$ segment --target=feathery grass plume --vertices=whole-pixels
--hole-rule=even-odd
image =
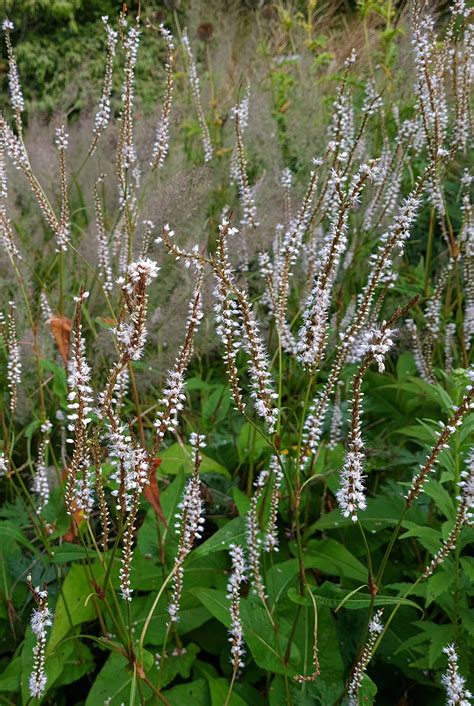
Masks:
[[[93,131],[94,136],[88,153],[92,155],[96,148],[101,135],[106,129],[110,121],[111,113],[111,97],[113,85],[113,67],[117,43],[118,33],[110,26],[107,15],[101,17],[106,33],[106,55],[104,75],[103,79],[101,96],[98,109],[95,116]]]
[[[36,469],[33,479],[32,486],[32,491],[38,498],[37,510],[40,514],[48,502],[50,493],[49,482],[46,461],[46,450],[50,442],[50,433],[52,428],[52,424],[48,419],[41,425],[40,430],[43,435],[39,445]]]
[[[157,455],[164,437],[169,430],[175,431],[178,425],[178,415],[183,409],[185,378],[185,374],[192,356],[194,348],[194,337],[203,317],[202,304],[202,287],[203,271],[201,263],[196,263],[196,277],[194,290],[189,305],[185,339],[179,350],[173,367],[168,373],[165,387],[162,392],[162,396],[158,403],[163,409],[158,412],[154,423],[156,434],[153,455]],[[173,232],[167,229],[165,237]]]
[[[264,604],[267,597],[260,566],[262,543],[261,530],[258,515],[258,506],[263,490],[267,483],[270,475],[268,470],[262,470],[254,483],[254,492],[250,500],[249,508],[246,519],[246,528],[247,550],[249,558],[249,570],[251,579],[251,583],[255,592]]]
[[[458,485],[461,493],[457,496],[458,504],[454,525],[446,540],[444,540],[441,548],[435,555],[430,563],[425,569],[422,575],[425,578],[431,575],[440,564],[444,562],[449,553],[455,549],[461,529],[466,524],[472,525],[474,518],[474,448],[472,448],[468,454],[466,461],[466,469],[461,472],[461,479]]]
[[[365,374],[373,361],[377,361],[379,372],[383,372],[385,368],[384,357],[393,344],[392,337],[396,331],[388,328],[386,322],[383,322],[381,327],[367,332],[361,345],[363,350],[363,360],[352,382],[353,395],[351,413],[351,424],[344,464],[341,474],[340,487],[335,495],[344,517],[351,517],[353,521],[357,521],[358,513],[366,509],[364,461],[364,445],[361,432],[361,422],[363,402],[362,382]]]
[[[166,44],[166,59],[165,63],[166,79],[166,91],[161,114],[160,120],[156,128],[155,139],[152,150],[152,158],[150,164],[153,171],[162,167],[168,154],[170,137],[170,118],[172,103],[174,84],[174,79],[173,74],[175,57],[174,56],[174,43],[173,36],[170,31],[160,24],[160,32]]]
[[[247,162],[242,134],[248,123],[249,89],[247,86],[247,93],[243,100],[232,109],[231,113],[231,117],[234,121],[235,129],[235,145],[231,160],[231,180],[237,184],[242,210],[241,225],[250,227],[255,229],[259,226],[254,197],[254,191],[250,185],[248,180],[247,167]]]
[[[99,275],[102,281],[102,286],[106,292],[110,292],[113,287],[112,271],[108,241],[105,225],[102,203],[99,192],[99,187],[104,181],[105,175],[101,175],[96,181],[93,188],[93,194],[95,214],[96,228],[98,251],[98,265]]]
[[[263,547],[266,552],[279,551],[278,524],[278,512],[280,497],[280,490],[284,474],[282,469],[287,459],[282,455],[276,456],[274,454],[270,460],[270,477],[273,483],[271,494],[270,507],[270,513],[268,522],[263,539]]]
[[[33,600],[35,604],[31,617],[31,628],[36,637],[36,642],[33,648],[33,670],[29,679],[29,690],[32,697],[40,699],[45,691],[47,680],[45,669],[47,630],[52,624],[52,615],[47,603],[48,599],[48,595],[46,583],[41,587],[33,587],[30,575],[27,579],[29,589],[33,596]]]
[[[223,357],[226,368],[232,396],[237,409],[243,414],[245,413],[245,404],[242,397],[236,360],[238,352],[241,348],[241,329],[237,303],[231,291],[226,285],[226,280],[232,280],[232,271],[227,252],[227,237],[236,235],[238,230],[230,226],[230,221],[225,214],[218,227],[217,252],[220,267],[224,273],[224,278],[220,277],[216,274],[216,285],[214,289],[216,333],[223,343],[225,351]]]
[[[189,439],[193,450],[193,472],[185,487],[182,501],[177,508],[175,528],[180,537],[174,567],[172,595],[168,607],[169,620],[176,623],[179,619],[179,614],[184,574],[183,562],[192,549],[195,542],[201,538],[204,522],[204,510],[201,490],[200,471],[202,460],[201,449],[205,447],[204,436],[192,432]]]
[[[15,414],[17,403],[18,387],[21,383],[21,379],[22,367],[20,349],[17,336],[15,317],[16,306],[14,301],[10,301],[6,317],[0,311],[0,331],[6,351],[7,357],[6,375],[9,392],[9,405],[11,414]]]
[[[90,457],[88,427],[91,421],[91,416],[93,400],[93,391],[91,385],[91,370],[86,359],[85,341],[82,334],[82,306],[90,293],[81,290],[79,296],[75,298],[76,306],[72,330],[72,344],[68,367],[67,383],[68,389],[68,401],[67,426],[70,436],[67,440],[73,447],[72,458],[67,466],[67,475],[65,493],[65,502],[67,513],[72,516],[79,510],[87,517],[91,512],[93,504],[92,479],[90,471]]]
[[[241,546],[232,544],[230,547],[230,554],[232,562],[232,569],[227,586],[227,597],[230,601],[231,626],[229,630],[229,641],[231,644],[231,663],[233,666],[234,677],[245,665],[244,660],[245,650],[244,635],[242,623],[240,615],[240,593],[242,584],[246,581],[246,567],[243,550]]]
[[[367,281],[357,299],[354,316],[344,332],[337,350],[336,356],[329,373],[327,382],[311,404],[304,426],[304,442],[308,449],[314,453],[317,449],[322,432],[325,416],[328,408],[330,397],[337,383],[344,364],[356,340],[368,319],[377,287],[382,283],[393,283],[396,277],[393,267],[393,254],[403,255],[404,245],[410,234],[410,229],[414,222],[421,203],[421,196],[426,179],[432,168],[428,168],[423,177],[419,179],[413,190],[404,200],[397,215],[388,229],[381,237],[376,253],[370,258],[370,269]]]
[[[187,31],[184,31],[181,40],[184,47],[187,58],[187,71],[193,99],[195,106],[202,137],[204,152],[204,158],[205,162],[209,162],[213,156],[213,149],[209,129],[207,125],[203,110],[200,88],[200,84],[195,61]]]
[[[448,666],[447,670],[443,675],[441,681],[446,690],[446,706],[471,706],[473,697],[472,693],[465,687],[466,679],[459,673],[458,656],[455,644],[448,644],[443,650],[448,659]]]
[[[2,23],[2,29],[4,33],[9,67],[8,76],[8,82],[11,104],[13,109],[17,133],[21,138],[22,132],[22,120],[21,115],[25,108],[25,103],[21,86],[17,64],[11,41],[11,33],[14,29],[14,25],[12,21],[8,19],[4,19]]]
[[[67,180],[65,154],[68,147],[68,135],[65,131],[64,124],[61,127],[56,129],[55,134],[56,134],[55,143],[59,152],[60,166],[61,202],[60,217],[56,233],[57,247],[57,251],[66,251],[70,238],[71,232],[69,208],[69,190]]]
[[[359,706],[358,692],[362,683],[363,677],[371,658],[374,645],[378,636],[383,630],[383,625],[381,621],[382,610],[377,610],[369,624],[369,632],[367,641],[355,667],[347,690],[348,698],[348,706]]]
[[[436,442],[427,457],[425,463],[420,466],[420,470],[413,479],[411,487],[406,497],[406,507],[410,508],[422,490],[424,485],[427,480],[430,473],[434,468],[438,461],[439,455],[444,448],[448,448],[448,441],[462,423],[465,416],[471,412],[474,408],[474,368],[471,367],[467,372],[469,383],[467,384],[465,394],[460,404],[454,407],[454,412],[447,423],[440,422],[441,429],[438,433]]]

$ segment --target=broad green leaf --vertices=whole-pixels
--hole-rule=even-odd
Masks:
[[[261,605],[242,600],[240,606],[242,624],[243,624],[245,641],[257,665],[274,673],[281,673],[285,672],[275,639],[274,630],[264,609]],[[229,628],[230,622],[229,600],[224,591],[195,588],[191,592],[196,596],[215,618]],[[288,671],[293,674],[295,673],[295,665],[299,663],[299,654],[293,643]],[[283,619],[278,619],[278,626],[280,634],[284,635],[290,628]]]
[[[399,539],[407,539],[413,537],[417,538],[420,543],[425,548],[432,554],[435,554],[439,549],[441,545],[441,535],[440,531],[430,527],[422,526],[412,522],[404,521],[401,525],[408,530]]]
[[[454,571],[448,572],[442,566],[431,576],[427,579],[427,607],[441,595],[451,587],[454,581],[455,575]]]
[[[363,676],[361,685],[358,694],[359,706],[373,706],[375,703],[375,697],[377,694],[377,687],[375,683],[370,679],[366,673]]]
[[[10,662],[0,676],[0,693],[15,692],[20,690],[20,678],[22,671],[22,661],[21,656],[17,656]]]
[[[456,511],[452,496],[448,492],[439,482],[434,479],[430,479],[430,481],[424,485],[423,491],[431,498],[442,513],[450,520],[454,520]]]
[[[323,606],[333,609],[350,610],[367,609],[371,604],[371,598],[369,594],[356,593],[350,598],[347,597],[353,592],[342,589],[329,583],[325,583],[313,591],[314,594],[317,598],[317,604]],[[377,595],[374,602],[374,606],[394,606],[398,604],[411,607],[416,609],[423,613],[422,608],[415,602],[408,599],[395,596]],[[288,589],[288,597],[293,602],[310,607],[312,606],[311,599],[307,596],[301,596],[295,588]]]
[[[110,706],[120,706],[128,701],[132,673],[128,666],[127,661],[123,655],[113,652],[109,656],[104,665],[95,679],[86,699],[85,706],[97,706],[106,702]]]
[[[208,682],[211,699],[211,706],[222,706],[226,701],[229,690],[230,680],[222,679],[214,679],[210,678]],[[228,702],[229,706],[253,706],[238,695],[234,689]]]
[[[268,447],[267,443],[250,422],[245,422],[242,426],[237,441],[237,447],[239,459],[242,462],[251,457],[254,461],[257,460]]]
[[[208,683],[203,679],[199,679],[189,683],[176,686],[171,689],[164,691],[163,694],[169,706],[183,706],[188,704],[194,706],[212,706]],[[91,702],[90,706],[93,706]]]
[[[246,525],[244,517],[235,517],[216,532],[207,540],[194,549],[188,561],[191,565],[194,559],[203,557],[212,552],[226,550],[229,548],[230,544],[240,544],[245,543],[246,533]]]
[[[47,648],[47,653],[51,653],[56,646],[69,632],[73,627],[85,622],[92,620],[96,617],[92,594],[94,590],[91,585],[84,565],[73,564],[62,585],[62,591],[59,596],[54,614],[54,619],[50,637]]]
[[[53,563],[67,563],[86,558],[89,554],[83,546],[66,542],[61,545],[53,548],[53,554],[50,560]]]
[[[350,551],[334,539],[324,539],[320,540],[311,540],[307,543],[307,547],[304,551],[304,563],[307,568],[316,568],[324,573],[363,582],[367,581],[367,569],[359,560],[354,557]]]

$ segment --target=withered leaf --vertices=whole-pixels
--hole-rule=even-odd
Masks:
[[[53,314],[49,321],[51,332],[56,342],[60,354],[63,360],[65,365],[67,364],[70,350],[70,342],[72,326],[72,321],[65,316]]]

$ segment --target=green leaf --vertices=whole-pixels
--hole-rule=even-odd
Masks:
[[[324,539],[320,540],[311,540],[307,543],[307,547],[304,551],[304,563],[307,568],[316,568],[326,574],[338,576],[345,578],[353,579],[359,582],[366,582],[368,573],[366,567],[357,559],[352,554],[348,549],[334,539]]]
[[[415,523],[407,521],[403,521],[402,526],[407,529],[407,532],[400,536],[400,539],[407,539],[413,537],[417,538],[421,545],[432,554],[435,554],[439,549],[441,545],[441,533],[433,528],[419,525]]]
[[[454,501],[448,492],[439,482],[434,479],[430,479],[429,483],[426,483],[423,489],[426,494],[434,501],[436,505],[446,517],[453,521],[456,513]]]
[[[268,448],[267,443],[250,422],[245,422],[242,426],[237,441],[237,449],[240,463],[251,457],[255,462]]]
[[[441,595],[449,589],[454,581],[455,575],[454,571],[448,572],[441,567],[438,571],[428,578],[427,583],[427,607]]]
[[[189,683],[176,686],[169,690],[164,691],[163,694],[169,706],[183,706],[187,704],[194,706],[212,706],[209,691],[209,687],[207,681],[203,679],[199,679]],[[86,706],[90,705],[86,702]],[[90,706],[93,706],[92,702]]]
[[[187,474],[191,474],[193,469],[192,458],[192,447],[189,445],[182,445],[174,443],[160,454],[161,462],[159,469],[160,473],[167,475],[175,475],[182,470]],[[210,457],[203,455],[201,469],[201,473],[218,473],[230,478],[230,475],[227,469]]]
[[[375,697],[377,693],[377,687],[375,683],[369,678],[367,674],[364,674],[362,680],[360,688],[358,692],[358,702],[360,706],[373,706],[375,703]]]
[[[61,545],[54,548],[52,558],[49,560],[53,563],[66,563],[86,558],[89,554],[83,546],[66,542]]]
[[[355,593],[343,589],[338,587],[333,584],[327,582],[313,591],[313,593],[317,598],[317,605],[325,606],[332,609],[347,609],[351,610],[366,609],[370,606],[372,601],[371,596],[367,594]],[[416,609],[423,613],[422,609],[418,604],[413,601],[395,596],[379,595],[375,597],[374,606],[403,605],[408,606]],[[307,596],[301,596],[295,588],[288,589],[288,598],[293,602],[310,607],[312,604],[311,599]],[[348,598],[351,593],[354,595]]]
[[[86,572],[86,566],[73,564],[63,583],[62,592],[59,596],[54,615],[54,619],[50,637],[47,648],[47,653],[51,653],[56,646],[69,632],[75,626],[94,619],[96,615],[92,596],[93,590]]]
[[[21,655],[13,659],[2,673],[0,676],[0,693],[15,692],[20,691],[20,678],[22,670],[22,662]]]
[[[208,682],[211,699],[211,706],[222,706],[226,701],[229,690],[229,681],[223,678],[217,679],[208,679]],[[229,706],[253,706],[238,695],[234,689],[228,702]]]
[[[128,701],[128,696],[132,675],[128,667],[128,663],[123,655],[113,652],[109,656],[96,678],[85,702],[85,706],[96,706],[99,704],[107,703],[111,706],[120,706]]]
[[[216,532],[207,540],[196,548],[192,553],[189,559],[189,564],[191,564],[195,558],[202,557],[212,552],[218,551],[227,550],[232,543],[238,544],[245,542],[246,532],[245,517],[237,517],[226,524]]]
[[[273,628],[263,607],[259,604],[242,599],[240,606],[245,641],[257,665],[263,669],[282,674],[285,670],[279,655]],[[226,592],[210,589],[195,588],[190,591],[196,596],[215,618],[228,628],[230,627],[230,621],[229,600],[226,596]],[[295,665],[299,663],[299,653],[293,643],[288,668],[288,672],[296,673]],[[291,630],[291,625],[281,617],[278,621],[279,632],[283,635]]]

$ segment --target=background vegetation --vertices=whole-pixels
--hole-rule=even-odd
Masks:
[[[355,351],[342,369],[315,453],[302,454],[305,402],[324,390],[345,328],[373,266],[371,259],[402,201],[431,163],[430,145],[414,134],[402,155],[404,121],[420,119],[411,38],[413,28],[407,4],[388,1],[259,3],[186,2],[142,3],[133,124],[142,182],[120,202],[117,185],[117,157],[121,143],[124,50],[120,40],[113,78],[111,122],[93,155],[88,154],[105,63],[103,15],[117,28],[119,5],[109,0],[88,3],[81,0],[6,0],[5,14],[15,22],[12,38],[25,97],[23,139],[42,194],[58,217],[65,202],[53,130],[64,124],[69,135],[66,169],[70,240],[66,252],[57,252],[55,236],[23,174],[8,161],[8,214],[15,250],[7,242],[4,228],[0,258],[0,307],[7,322],[12,301],[22,367],[17,404],[12,409],[12,331],[2,328],[0,433],[2,506],[0,512],[0,700],[5,704],[36,703],[29,691],[35,636],[30,625],[35,597],[28,585],[46,586],[53,624],[47,628],[45,704],[193,704],[205,706],[344,704],[354,668],[361,660],[375,609],[386,626],[361,683],[358,703],[382,706],[447,703],[441,677],[447,668],[445,646],[455,642],[463,675],[472,686],[472,648],[474,643],[472,526],[465,522],[444,561],[423,581],[420,575],[450,538],[460,512],[459,487],[474,441],[474,418],[469,412],[438,457],[436,468],[413,507],[406,511],[405,494],[439,438],[439,428],[463,402],[472,368],[468,306],[472,306],[473,244],[470,198],[470,102],[463,112],[469,135],[464,147],[457,149],[454,126],[459,118],[450,72],[444,72],[450,121],[437,170],[442,186],[442,209],[428,188],[404,250],[394,255],[397,277],[390,287],[381,282],[368,323],[380,326],[401,306],[412,305],[392,327],[398,330],[383,370],[374,364],[364,373],[362,425],[368,502],[355,523],[338,509],[337,496],[350,431],[354,378],[362,363]],[[349,242],[332,289],[327,351],[317,373],[307,372],[281,343],[260,253],[276,259],[278,223],[286,229],[303,201],[314,159],[325,154],[343,85],[353,104],[356,129],[364,128],[348,169],[351,179],[367,159],[398,155],[384,188],[399,178],[400,192],[367,224],[367,212],[380,184],[370,186],[349,218]],[[66,511],[65,492],[74,448],[65,444],[68,379],[81,287],[90,293],[82,306],[82,328],[96,402],[120,353],[112,326],[128,316],[121,287],[106,290],[97,249],[96,185],[115,279],[145,253],[162,268],[149,287],[145,356],[127,364],[131,381],[116,407],[135,444],[146,449],[153,468],[133,522],[132,603],[120,600],[122,546],[129,516],[115,510],[113,459],[101,434],[101,413],[93,415],[101,480],[110,514],[110,543],[99,547],[103,517],[96,503],[90,517]],[[241,233],[227,242],[235,279],[256,312],[275,385],[279,411],[277,430],[272,435],[249,402],[245,415],[235,409],[213,313],[215,283],[212,268],[205,268],[201,293],[205,315],[194,341],[179,424],[154,458],[156,416],[166,396],[167,376],[185,339],[188,308],[197,276],[155,241],[169,222],[180,249],[218,257],[220,224],[225,207]],[[229,641],[229,548],[236,543],[249,550],[249,513],[256,502],[260,541],[269,525],[274,477],[260,496],[255,481],[277,455],[286,471],[278,495],[278,553],[259,549],[266,599],[256,593],[250,556],[247,581],[241,588],[240,614],[246,646],[245,665],[235,680]],[[180,621],[169,626],[168,609],[179,540],[172,530],[193,465],[188,436],[194,431],[206,437],[199,479],[206,514],[203,534],[185,560]],[[331,206],[314,207],[331,175],[326,159],[290,287],[287,318],[296,334],[331,224]],[[150,171],[149,161],[166,89],[166,46],[157,29],[162,21],[175,37],[174,88],[169,155],[162,169]],[[243,131],[245,170],[260,225],[242,224],[243,193],[229,175],[236,142],[234,109],[250,86],[248,127]],[[186,27],[196,61],[204,113],[215,155],[205,162],[202,135],[181,38]],[[9,125],[16,125],[8,90],[7,50],[0,59],[1,109]],[[452,3],[437,3],[433,9],[438,37],[433,46],[442,55]],[[252,374],[245,349],[236,359],[245,399],[250,400]],[[33,482],[44,466],[50,495],[44,506]],[[383,103],[373,114],[365,108],[370,80]],[[462,51],[462,26],[458,17],[453,47]],[[285,191],[280,173],[289,168],[292,188]],[[358,61],[349,71],[345,63],[354,46]],[[313,676],[315,632],[320,675]],[[130,2],[128,14],[131,25],[139,9]],[[134,227],[123,225],[129,206]],[[439,313],[434,333],[430,305]],[[44,421],[53,424],[45,443]]]

